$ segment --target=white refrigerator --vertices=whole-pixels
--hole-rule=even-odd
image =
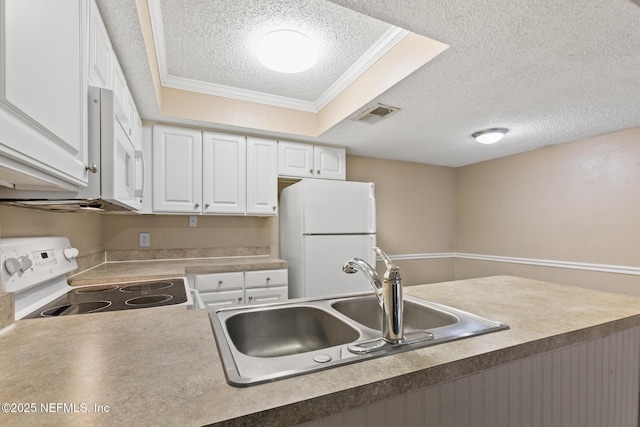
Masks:
[[[359,274],[347,274],[342,271],[342,267],[350,258],[358,257],[368,262],[375,268],[375,255],[372,249],[376,244],[375,188],[373,183],[310,179],[305,179],[283,189],[280,198],[280,254],[282,259],[288,261],[289,283],[289,298],[320,297],[346,294],[372,290],[365,276]]]

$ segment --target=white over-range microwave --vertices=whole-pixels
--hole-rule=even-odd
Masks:
[[[144,157],[142,151],[136,148],[132,137],[120,121],[114,96],[111,90],[94,87],[88,87],[88,110],[89,174],[87,187],[77,192],[49,192],[19,191],[7,189],[0,189],[0,202],[21,206],[54,211],[79,211],[83,210],[106,211],[138,211],[142,206],[144,182]]]

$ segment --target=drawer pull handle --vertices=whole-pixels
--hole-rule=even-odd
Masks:
[[[268,283],[270,281],[270,277],[267,277],[266,280]]]
[[[241,302],[242,301],[242,297],[238,297],[238,301]]]
[[[253,296],[249,296],[249,299],[250,301],[253,300]]]
[[[218,283],[218,285],[222,285],[223,284],[223,280],[219,280]]]

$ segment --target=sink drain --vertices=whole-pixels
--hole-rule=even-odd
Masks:
[[[318,354],[320,355],[315,355],[313,358],[314,361],[318,363],[326,363],[332,360],[332,358],[330,355],[326,354]]]

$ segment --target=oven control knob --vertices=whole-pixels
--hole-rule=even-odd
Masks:
[[[5,261],[5,268],[11,276],[19,272],[24,272],[32,266],[32,261],[28,257],[24,256],[20,256],[19,258],[10,258]]]
[[[69,260],[70,261],[76,258],[79,254],[79,253],[78,249],[74,248],[67,248],[69,249],[64,249],[64,252],[63,252],[65,259]]]

